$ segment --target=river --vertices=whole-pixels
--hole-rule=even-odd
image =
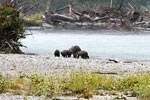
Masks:
[[[150,34],[146,33],[139,33],[119,32],[101,31],[97,31],[75,30],[56,30],[58,31],[51,30],[45,29],[47,30],[36,30],[26,31],[26,33],[32,33],[32,35],[27,36],[27,38],[20,41],[29,48],[21,48],[24,52],[31,53],[36,53],[40,55],[46,55],[53,56],[53,52],[57,49],[61,51],[69,48],[74,45],[78,45],[80,46],[82,50],[86,50],[89,54],[90,58],[95,59],[95,58],[102,59],[107,59],[111,58],[121,60],[143,61],[150,61]]]

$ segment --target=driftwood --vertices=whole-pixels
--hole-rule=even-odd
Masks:
[[[110,8],[98,7],[98,9],[90,9],[82,10],[82,11],[74,9],[72,5],[70,5],[54,10],[56,11],[51,11],[54,13],[45,16],[46,18],[46,22],[50,24],[59,25],[63,26],[65,29],[65,26],[73,26],[73,27],[77,26],[77,27],[81,26],[85,28],[96,28],[94,27],[101,29],[109,29],[122,30],[135,31],[136,29],[136,27],[145,27],[145,29],[150,26],[149,23],[145,22],[142,22],[144,18],[141,16],[143,12],[136,11],[130,3],[129,2],[129,7],[130,7],[128,11],[124,10],[121,4],[118,8],[112,8],[112,4],[111,3]],[[69,13],[65,14],[58,14],[55,12],[60,11],[65,9],[67,8],[69,9]]]
[[[51,16],[51,20],[57,20],[58,19],[64,21],[74,22],[77,21],[73,18],[68,16],[57,14],[52,14]]]

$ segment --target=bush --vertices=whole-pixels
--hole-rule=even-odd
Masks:
[[[10,84],[7,78],[3,76],[0,74],[0,93],[4,93],[8,91],[9,89]]]
[[[6,53],[22,53],[19,47],[23,46],[19,40],[23,38],[25,38],[23,23],[23,20],[19,18],[19,12],[14,8],[7,6],[0,6],[0,49],[1,47],[0,51],[2,51]]]
[[[43,95],[47,97],[60,96],[60,95],[65,96],[67,95],[76,96],[79,98],[90,98],[94,95],[107,95],[105,94],[112,95],[116,95],[120,93],[121,91],[123,94],[127,94],[129,95],[138,97],[141,100],[149,100],[150,96],[150,75],[148,74],[140,74],[128,76],[122,76],[118,77],[114,76],[102,75],[94,73],[87,72],[82,70],[80,71],[76,71],[69,73],[71,74],[64,75],[59,77],[54,75],[52,76],[47,76],[40,74],[34,73],[31,75],[21,78],[19,77],[14,79],[14,76],[11,83],[8,78],[1,75],[0,76],[0,93],[4,93],[8,91],[16,95],[26,95],[39,96]]]

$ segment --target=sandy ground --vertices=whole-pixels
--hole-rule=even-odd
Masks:
[[[85,70],[92,71],[100,73],[105,73],[124,74],[132,74],[142,72],[150,72],[150,62],[137,62],[123,61],[119,61],[119,63],[116,63],[112,61],[107,60],[93,59],[89,59],[83,60],[85,59],[64,58],[60,57],[61,58],[48,56],[29,55],[23,55],[5,54],[0,54],[0,72],[4,75],[8,74],[11,75],[22,74],[26,74],[28,75],[34,72],[46,74],[56,74],[61,75],[65,73],[69,72],[73,70],[81,70],[79,69]],[[25,97],[21,96],[13,96],[5,94],[1,94],[0,96],[0,100],[24,100],[23,98]],[[93,98],[92,100],[113,100],[111,96],[106,97],[100,97],[100,95],[97,99],[95,98],[96,99]],[[40,100],[40,98],[38,97],[28,97],[28,99],[26,100]],[[60,100],[78,100],[76,99],[57,99]],[[138,100],[135,98],[129,98],[131,99],[126,99],[129,100]]]

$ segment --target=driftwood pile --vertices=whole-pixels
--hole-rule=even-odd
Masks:
[[[144,19],[143,13],[139,11],[136,11],[130,4],[130,9],[124,9],[121,4],[119,7],[114,8],[98,7],[94,7],[90,9],[79,10],[75,9],[74,5],[68,5],[68,6],[58,9],[54,11],[48,12],[45,13],[46,22],[50,24],[52,24],[58,27],[69,28],[88,28],[93,29],[91,28],[98,29],[116,30],[118,30],[135,31],[138,27],[142,27],[142,29],[150,26],[150,22],[146,21],[143,21]],[[58,12],[65,9],[67,8],[69,9],[69,13],[65,14],[59,14]],[[149,15],[150,17],[150,14],[148,14]]]

